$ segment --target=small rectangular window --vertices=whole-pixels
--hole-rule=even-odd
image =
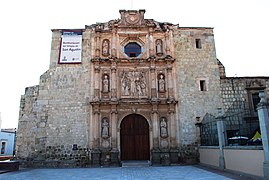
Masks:
[[[206,87],[206,81],[204,80],[200,80],[200,91],[206,91],[207,90]]]
[[[201,43],[201,39],[197,39],[195,40],[196,46],[197,49],[201,49],[202,47]]]
[[[253,93],[252,96],[253,107],[255,112],[257,112],[257,106],[259,103],[260,102],[259,93]]]
[[[6,142],[2,141],[1,144],[1,154],[5,154],[6,144]]]

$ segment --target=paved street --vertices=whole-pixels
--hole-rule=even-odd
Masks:
[[[111,179],[115,180],[120,179],[122,180],[127,179],[138,179],[157,180],[159,179],[164,180],[181,179],[185,180],[189,180],[196,179],[194,180],[211,179],[223,180],[232,179],[241,179],[234,175],[230,175],[227,173],[222,173],[222,176],[218,173],[214,173],[194,166],[170,166],[166,167],[152,167],[130,168],[124,168],[120,167],[114,168],[84,168],[62,169],[25,169],[15,172],[11,172],[0,174],[0,179],[3,180],[7,179],[8,180],[20,179],[27,180],[27,179],[31,180],[56,179],[54,180],[63,179],[92,179],[96,180],[103,179]],[[243,179],[247,178],[242,178]]]

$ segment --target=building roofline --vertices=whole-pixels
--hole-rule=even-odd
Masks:
[[[241,77],[223,77],[220,79],[269,79],[269,76],[243,76]]]
[[[180,26],[177,28],[182,29],[215,29],[212,27],[182,27]]]

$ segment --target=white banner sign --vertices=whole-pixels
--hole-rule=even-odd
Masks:
[[[81,63],[82,44],[82,32],[80,31],[73,32],[71,31],[63,31],[62,36],[61,47],[60,52],[60,56],[59,63]]]

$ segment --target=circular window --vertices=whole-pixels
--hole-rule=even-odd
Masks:
[[[127,44],[124,48],[124,50],[125,54],[129,56],[130,57],[138,57],[141,53],[141,47],[138,43],[134,42],[131,42]]]

